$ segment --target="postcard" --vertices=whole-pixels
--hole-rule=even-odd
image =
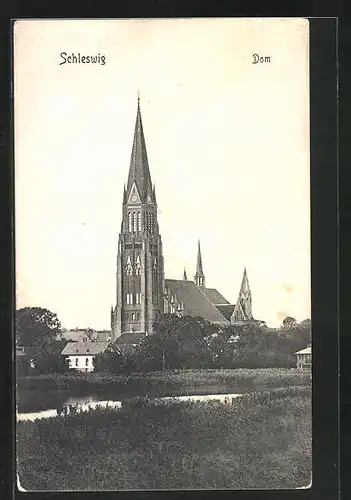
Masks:
[[[312,385],[310,231],[309,21],[301,18],[176,18],[166,19],[66,20],[27,19],[15,21],[13,35],[15,163],[16,287],[16,368],[17,400],[16,449],[18,489],[28,491],[207,490],[293,489],[310,487],[312,474],[312,434],[311,411]]]

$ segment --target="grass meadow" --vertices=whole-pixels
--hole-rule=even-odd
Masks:
[[[307,486],[311,477],[311,389],[308,375],[288,371],[285,375],[278,370],[276,374],[280,379],[280,385],[273,377],[275,371],[237,370],[233,373],[222,370],[211,374],[205,371],[200,374],[175,372],[170,375],[173,383],[186,378],[190,385],[199,380],[208,383],[209,379],[226,384],[240,380],[254,380],[257,389],[236,399],[231,406],[215,402],[163,402],[145,397],[132,398],[121,410],[97,409],[89,412],[37,421],[17,423],[17,451],[18,473],[22,488],[29,490],[82,490],[191,489],[283,489]],[[152,374],[150,378],[157,382],[162,375]],[[286,386],[288,380],[295,383]]]

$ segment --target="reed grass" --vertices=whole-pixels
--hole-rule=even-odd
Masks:
[[[273,489],[300,487],[308,485],[311,475],[311,388],[307,385],[293,385],[289,387],[259,390],[236,399],[232,405],[224,405],[214,401],[202,402],[157,401],[152,398],[135,397],[123,410],[96,409],[89,412],[33,422],[21,422],[17,424],[18,443],[17,447],[18,469],[21,485],[28,490],[104,490],[147,489]]]
[[[136,373],[127,376],[95,373],[53,374],[24,377],[18,377],[17,382],[19,389],[32,390],[63,390],[67,389],[84,392],[93,390],[114,389],[118,391],[133,389],[140,392],[141,396],[151,391],[157,391],[162,395],[167,391],[181,388],[217,385],[221,385],[226,388],[238,388],[242,387],[245,391],[260,388],[273,388],[294,385],[309,385],[311,381],[311,372],[306,370],[297,370],[272,368],[262,369],[179,370],[160,372],[152,372],[144,374]]]

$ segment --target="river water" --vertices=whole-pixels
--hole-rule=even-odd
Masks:
[[[58,408],[52,408],[29,412],[17,412],[17,421],[31,421],[53,417],[56,417],[59,413],[65,415],[71,413],[72,411],[79,412],[86,412],[96,408],[109,408],[120,409],[123,405],[123,401],[113,400],[99,400],[97,396],[91,396],[87,397],[70,397]],[[218,401],[224,404],[233,404],[234,400],[243,394],[203,394],[201,395],[193,395],[173,396],[158,398],[154,399],[167,402],[172,400],[177,401]]]

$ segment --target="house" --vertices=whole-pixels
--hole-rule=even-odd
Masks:
[[[295,353],[297,360],[296,364],[298,369],[307,368],[311,367],[312,363],[312,347],[310,343],[307,347]]]
[[[104,352],[109,352],[111,351],[119,353],[117,349],[109,342],[84,341],[82,342],[69,342],[62,351],[61,354],[66,357],[70,369],[82,372],[94,372],[94,360],[95,356]]]

